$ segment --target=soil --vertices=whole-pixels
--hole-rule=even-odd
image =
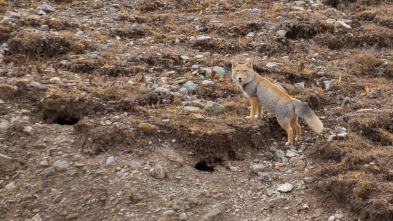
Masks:
[[[132,1],[46,1],[53,9],[43,6],[44,2],[23,0],[11,2],[0,0],[0,220],[9,220],[289,220],[393,220],[393,24],[391,18],[393,7],[390,1],[270,1],[211,0],[199,1],[142,0]],[[278,124],[273,113],[265,110],[261,119],[248,120],[250,102],[230,78],[232,61],[245,62],[250,60],[258,74],[280,85],[292,96],[307,103],[321,119],[325,128],[322,134],[316,134],[301,121],[303,140],[295,142],[293,146],[285,146],[286,133]],[[197,85],[195,90],[183,90],[189,86],[189,80]],[[283,184],[294,187],[283,191]],[[219,72],[216,66],[225,70],[225,75]],[[336,139],[339,134],[345,134],[344,139]]]

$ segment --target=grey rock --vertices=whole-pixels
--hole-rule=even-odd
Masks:
[[[26,134],[32,135],[34,130],[33,129],[31,126],[26,126],[25,128],[24,126],[23,132],[28,133]]]
[[[215,112],[213,113],[217,114],[221,113],[225,111],[225,107],[224,106],[219,104],[215,102],[208,102],[208,103],[205,108],[208,111]]]
[[[351,102],[351,98],[347,96],[347,97],[344,98],[342,102],[341,107],[344,107],[346,104]]]
[[[329,18],[325,20],[327,21],[326,22],[329,24],[334,24],[336,21],[336,19]]]
[[[141,163],[139,162],[132,162],[131,164],[130,162],[130,167],[133,168],[137,168],[141,167]]]
[[[289,149],[291,150],[287,150],[286,155],[286,157],[291,158],[291,157],[295,157],[297,155],[297,151],[295,150]]]
[[[196,55],[195,58],[200,59],[204,57],[204,55]]]
[[[198,36],[196,39],[199,41],[205,41],[211,39],[211,37],[209,36],[201,35],[203,36]]]
[[[334,221],[335,219],[335,217],[334,216],[330,216],[328,219],[328,221]]]
[[[66,161],[59,160],[55,161],[53,165],[56,171],[65,171],[68,167],[69,165],[67,161]]]
[[[271,181],[272,179],[271,175],[268,173],[262,172],[258,172],[258,175],[265,181]]]
[[[335,218],[337,219],[341,219],[345,216],[342,214],[335,214]]]
[[[253,165],[252,168],[253,172],[257,174],[260,174],[258,173],[263,172],[266,167],[262,164],[255,164],[257,165]]]
[[[280,30],[276,32],[276,35],[280,37],[285,37],[285,36],[287,32],[288,31],[282,30]]]
[[[173,210],[168,210],[163,213],[165,216],[171,216],[175,214],[175,211]]]
[[[212,221],[217,219],[222,213],[222,211],[220,209],[216,208],[210,211],[205,215],[203,217],[203,221]]]
[[[343,133],[340,133],[336,135],[330,135],[327,140],[329,142],[333,141],[334,140],[340,140],[344,141],[348,139],[348,134],[345,132],[341,132]]]
[[[194,64],[194,65],[191,66],[192,69],[198,69],[199,67],[199,66]]]
[[[214,82],[210,80],[204,80],[200,83],[204,86],[213,86],[214,84]]]
[[[225,73],[226,73],[224,68],[219,66],[214,66],[212,70],[213,71],[217,73],[218,73],[221,78],[225,78]]]
[[[46,177],[52,175],[56,174],[55,173],[55,169],[52,167],[48,168],[44,170],[44,175],[42,176]]]
[[[298,11],[304,11],[306,10],[302,7],[293,6],[292,9]]]
[[[286,184],[281,184],[277,189],[277,191],[285,193],[292,191],[293,187],[294,187],[293,185],[289,183],[284,183]]]
[[[188,96],[188,89],[183,87],[181,88],[180,88],[178,92],[182,95],[184,96]]]
[[[46,90],[47,88],[47,86],[38,82],[34,81],[32,81],[31,83],[30,81],[30,86],[34,87],[35,88],[41,89],[42,90]]]
[[[281,158],[283,163],[286,164],[287,164],[289,160],[287,159],[289,158],[283,157]]]
[[[275,153],[275,154],[277,158],[281,158],[285,156],[285,155],[284,151],[280,150],[276,150]]]
[[[6,14],[7,17],[12,18],[20,19],[21,17],[21,15],[15,12],[9,11],[7,11]]]
[[[50,165],[49,164],[47,160],[42,160],[39,164],[42,166],[46,167]]]
[[[182,60],[189,60],[191,58],[185,55],[183,55],[181,56]]]
[[[160,121],[164,124],[169,124],[170,123],[170,119],[163,119]]]
[[[295,83],[296,88],[297,87],[301,87],[304,88],[305,87],[305,83],[303,82],[298,82],[300,83]]]
[[[340,133],[346,133],[347,129],[346,131],[346,128],[342,127],[337,127],[337,132]]]
[[[39,10],[37,14],[40,15],[45,16],[47,13],[42,10]]]
[[[183,212],[183,213],[180,214],[179,217],[180,220],[187,220],[188,219],[187,214]]]
[[[331,90],[333,87],[333,82],[329,80],[325,80],[327,81],[323,81],[325,90]]]
[[[277,64],[276,63],[268,62],[266,65],[267,68],[272,68],[277,66]]]
[[[58,81],[62,80],[59,78],[61,77],[53,77],[48,80],[52,82]]]
[[[47,13],[54,12],[55,10],[53,7],[47,4],[44,4],[40,6],[40,9]]]
[[[0,123],[0,130],[5,130],[9,129],[10,123],[6,120],[2,120]]]
[[[161,87],[157,87],[154,91],[158,93],[169,94],[170,94],[170,92],[167,88]]]
[[[190,92],[193,91],[197,88],[197,85],[191,81],[186,82],[183,86]]]
[[[116,157],[112,156],[111,156],[107,158],[106,163],[108,165],[114,163],[116,161]]]
[[[152,83],[153,82],[153,78],[147,75],[143,76],[145,77],[145,82],[148,83]]]
[[[49,26],[47,25],[41,25],[41,30],[44,31],[49,31]]]
[[[184,107],[191,106],[191,102],[189,101],[184,101],[183,104]]]
[[[11,182],[6,185],[5,184],[5,189],[10,190],[14,189],[16,186],[15,187],[15,183],[16,182],[12,181]]]

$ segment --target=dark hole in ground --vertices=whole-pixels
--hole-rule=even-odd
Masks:
[[[53,121],[52,123],[56,123],[62,125],[76,125],[74,124],[78,123],[79,119],[72,117],[66,116],[64,117],[56,117]]]
[[[194,168],[201,171],[213,172],[214,170],[214,166],[209,166],[205,161],[201,161],[197,163]]]

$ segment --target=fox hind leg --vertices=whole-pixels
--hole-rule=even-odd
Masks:
[[[261,118],[262,114],[262,106],[259,102],[259,101],[258,99],[257,112],[257,118]]]
[[[288,145],[292,145],[293,141],[293,130],[289,121],[288,122],[280,123],[280,126],[284,129],[286,130],[288,137],[288,141],[284,144],[288,146]]]
[[[299,124],[298,125],[298,120],[297,116],[294,116],[291,121],[290,123],[292,128],[292,129],[296,131],[296,136],[295,141],[300,141],[301,139],[301,128]]]

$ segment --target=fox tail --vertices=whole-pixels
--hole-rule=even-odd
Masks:
[[[306,104],[300,101],[296,100],[295,100],[294,104],[295,114],[304,120],[305,120],[309,127],[315,132],[319,134],[321,133],[323,129],[323,125],[322,123],[310,107]]]

